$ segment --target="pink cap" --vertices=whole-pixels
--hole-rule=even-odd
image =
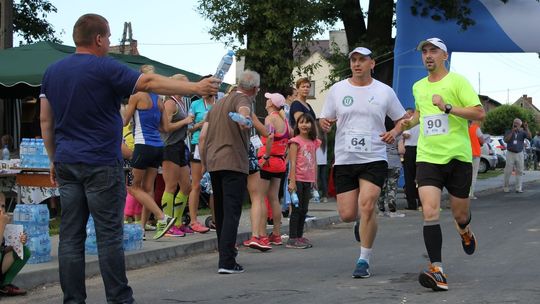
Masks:
[[[284,96],[278,93],[268,93],[268,92],[263,95],[266,97],[266,98],[271,100],[272,104],[278,108],[280,108],[284,106],[285,104],[285,100]]]

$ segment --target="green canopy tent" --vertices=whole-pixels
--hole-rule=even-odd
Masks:
[[[0,51],[0,98],[23,98],[31,96],[36,97],[38,96],[43,75],[47,67],[51,64],[75,52],[75,48],[70,46],[63,45],[51,42],[38,42],[36,43]],[[150,64],[156,68],[156,73],[166,76],[170,76],[178,73],[186,75],[190,81],[198,81],[201,76],[197,74],[173,67],[159,62],[143,56],[110,53],[109,55],[130,67],[137,70],[141,65]],[[229,86],[224,83],[221,88],[222,92]]]
[[[75,48],[70,46],[63,45],[51,42],[38,42],[36,43],[3,50],[0,50],[0,99],[4,100],[2,128],[5,133],[12,134],[15,139],[25,136],[24,132],[21,133],[21,124],[20,117],[23,112],[22,107],[23,104],[22,99],[37,99],[39,95],[43,75],[48,66],[57,61],[75,52]],[[152,65],[156,68],[156,73],[166,76],[170,76],[176,74],[183,74],[187,76],[190,81],[198,81],[201,76],[187,71],[170,66],[143,56],[110,53],[109,56],[115,58],[122,63],[134,69],[138,70],[141,65],[148,64]],[[223,82],[219,91],[225,91],[229,85]],[[34,131],[37,126],[33,126]],[[34,124],[36,120],[34,117]]]

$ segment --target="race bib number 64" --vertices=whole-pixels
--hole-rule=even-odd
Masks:
[[[371,132],[364,132],[351,130],[347,132],[345,137],[346,143],[346,151],[353,152],[368,153],[372,151]]]
[[[449,133],[449,128],[448,115],[444,114],[437,114],[435,115],[429,115],[423,117],[423,127],[424,135],[426,136],[441,135]]]

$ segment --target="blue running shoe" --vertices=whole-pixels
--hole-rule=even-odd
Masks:
[[[370,277],[369,266],[368,262],[362,259],[359,259],[356,264],[355,270],[353,272],[352,277],[355,278],[368,278]]]

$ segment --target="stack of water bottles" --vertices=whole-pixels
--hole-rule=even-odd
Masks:
[[[125,251],[129,251],[138,250],[142,249],[143,239],[143,232],[141,224],[124,224],[123,243],[123,247]],[[86,228],[87,236],[85,243],[85,250],[86,254],[91,255],[98,255],[97,246],[96,235],[93,217],[91,215],[88,220]]]
[[[43,263],[51,260],[51,242],[49,234],[49,211],[47,205],[43,204],[17,204],[14,210],[13,217],[13,224],[23,225],[23,228],[28,237],[26,245],[31,252],[31,256],[28,262],[30,264]]]
[[[37,139],[23,138],[21,144],[20,149],[21,167],[26,168],[49,168],[50,162],[44,144],[43,139]]]

